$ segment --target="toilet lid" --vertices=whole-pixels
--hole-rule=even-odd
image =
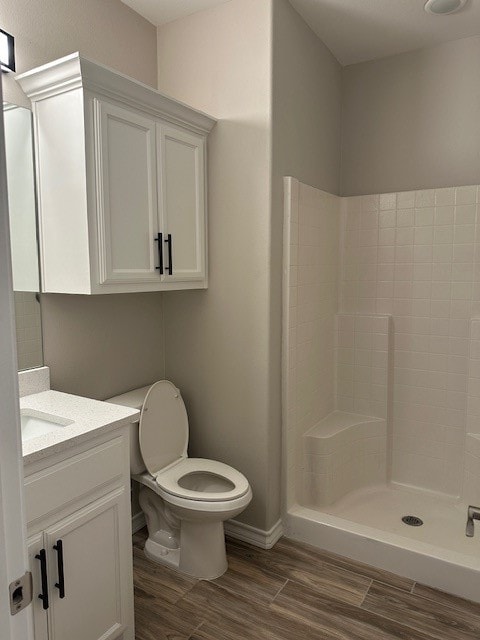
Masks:
[[[179,390],[170,381],[164,380],[156,383],[149,389],[142,407],[139,425],[139,441],[141,453],[147,469],[151,475],[155,475],[170,464],[186,456],[188,443],[188,418],[184,403]]]

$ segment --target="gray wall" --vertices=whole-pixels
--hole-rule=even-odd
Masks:
[[[307,25],[287,0],[273,0],[273,13],[273,175],[278,189],[282,176],[293,176],[302,182],[335,194],[340,192],[340,151],[342,68],[330,51]]]
[[[164,353],[163,302],[161,294],[155,293],[89,296],[47,294],[41,295],[45,361],[50,366],[52,389],[103,400],[123,392],[146,385],[165,376]]]
[[[105,398],[148,383],[164,375],[163,329],[161,294],[136,295],[98,297],[56,296],[42,296],[44,347],[45,362],[51,367],[53,388],[96,398]],[[17,71],[21,72],[78,50],[85,55],[151,85],[156,86],[156,28],[118,0],[1,0],[1,26],[16,37]],[[2,78],[5,82],[5,99],[16,104],[30,104],[11,74]]]
[[[250,506],[240,517],[243,522],[268,530],[280,516],[280,433],[277,408],[271,415],[269,321],[270,297],[269,242],[270,238],[271,36],[271,1],[232,0],[227,3],[167,24],[158,29],[158,81],[159,89],[220,119],[209,139],[209,290],[165,293],[166,373],[183,391],[190,417],[190,454],[221,460],[241,470],[251,482],[254,497]]]
[[[119,0],[30,0],[1,0],[1,28],[15,35],[17,72],[21,73],[76,51],[153,86],[156,84],[156,28]],[[4,76],[4,100],[28,106],[28,102],[12,75]]]
[[[342,170],[341,189],[342,195],[379,193],[457,185],[477,184],[480,180],[480,36],[442,44],[436,47],[346,67],[343,72]]]

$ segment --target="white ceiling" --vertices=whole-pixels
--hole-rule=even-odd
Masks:
[[[291,3],[342,64],[346,65],[427,47],[444,42],[480,34],[480,0],[468,0],[466,7],[456,14],[448,16],[435,16],[427,14],[423,8],[425,0],[290,0]],[[230,0],[121,0],[155,25],[160,25],[210,7],[224,3]]]
[[[342,64],[346,65],[378,58],[427,47],[444,42],[480,34],[480,0],[470,0],[463,10],[449,16],[436,16],[427,14],[423,8],[426,0],[290,0],[291,3]]]
[[[121,0],[123,2],[152,23],[157,26],[170,22],[177,19],[211,7],[217,5],[225,3],[230,0]]]

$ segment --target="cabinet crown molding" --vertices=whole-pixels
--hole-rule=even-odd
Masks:
[[[207,135],[216,123],[215,119],[205,113],[201,112],[117,71],[93,61],[76,52],[19,75],[15,78],[32,103],[80,88],[119,102],[142,110],[149,115],[161,118],[175,124],[185,125]]]

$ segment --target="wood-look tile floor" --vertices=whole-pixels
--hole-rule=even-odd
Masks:
[[[136,640],[460,640],[480,639],[480,605],[455,597],[381,570],[298,543],[282,538],[272,550],[265,551],[241,542],[231,540],[227,542],[229,568],[225,575],[215,581],[198,581],[151,562],[143,554],[145,530],[134,535],[134,565]]]

